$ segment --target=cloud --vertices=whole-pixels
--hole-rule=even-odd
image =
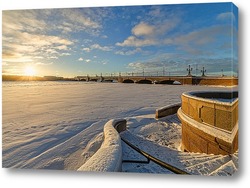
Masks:
[[[94,44],[89,47],[84,47],[82,50],[86,52],[89,52],[93,50],[109,51],[111,51],[113,50],[113,47],[109,46],[102,46],[98,44]]]
[[[68,50],[68,46],[66,45],[62,45],[54,47],[57,48],[59,50]]]
[[[56,54],[60,55],[58,54],[60,53],[56,50],[52,48],[44,48],[45,55]]]
[[[88,63],[92,61],[90,59],[86,59],[85,62]]]
[[[58,59],[58,57],[56,56],[50,56],[47,58],[52,59]]]
[[[82,8],[71,8],[53,9],[50,14],[53,19],[49,19],[55,21],[51,21],[51,25],[53,25],[54,30],[60,31],[63,33],[70,33],[83,32],[88,34],[92,36],[107,37],[104,35],[100,36],[101,34],[101,29],[103,28],[103,24],[106,18],[110,18],[113,14],[112,15],[111,9],[104,7],[93,7],[89,8],[86,7]]]
[[[78,61],[83,61],[83,58],[79,58]]]
[[[38,10],[6,10],[4,11],[3,12],[2,19],[2,23],[3,33],[6,33],[11,34],[16,33],[16,31],[36,32],[41,32],[48,29],[46,27],[46,23],[44,20],[40,19],[39,18],[40,11]]]
[[[67,53],[61,53],[60,56],[70,56],[72,54],[65,52]]]
[[[226,25],[217,25],[209,27],[200,29],[192,31],[188,33],[180,35],[173,37],[169,37],[163,40],[163,44],[168,45],[175,46],[177,49],[186,51],[190,54],[197,55],[210,55],[215,52],[221,48],[221,43],[225,43],[226,41],[230,41],[232,36],[231,31],[231,27]]]
[[[85,28],[99,28],[101,27],[99,23],[98,22],[93,20],[90,16],[86,15],[84,9],[61,9],[60,12],[64,17],[64,19],[68,20],[72,23],[77,26],[77,29],[79,29],[83,30]],[[68,25],[71,25],[69,22]]]
[[[164,54],[158,54],[154,57],[150,59],[133,62],[129,63],[128,66],[129,68],[141,70],[139,69],[158,69],[163,67],[167,67],[171,65],[171,66],[176,65],[178,54],[166,53],[162,53]]]
[[[81,49],[86,52],[90,52],[92,50],[90,48],[84,47],[86,48]]]
[[[2,61],[6,62],[7,64],[8,62],[17,63],[21,62],[23,63],[28,62],[32,62],[34,57],[29,55],[24,55],[23,53],[15,52],[10,52],[3,50],[2,55]]]
[[[133,50],[127,50],[129,51],[122,50],[116,51],[115,54],[124,55],[134,55],[134,54],[142,52],[142,49],[140,48],[136,48]]]
[[[4,60],[7,62],[28,62],[32,61],[38,57],[49,58],[47,59],[58,58],[58,56],[70,55],[71,47],[76,41],[60,36],[65,36],[69,37],[71,35],[64,35],[67,33],[81,31],[89,33],[93,32],[98,33],[101,28],[102,19],[99,13],[94,14],[94,10],[82,9],[40,9],[36,10],[4,10],[2,17],[2,43]],[[108,50],[108,48],[101,48],[104,50]],[[56,36],[51,34],[56,32]],[[63,33],[63,35],[59,34]]]
[[[234,16],[233,12],[226,12],[218,14],[218,17],[217,15],[216,19],[222,21],[229,20],[233,21],[232,20],[234,21],[235,19],[235,14]]]
[[[121,47],[127,46],[140,47],[147,46],[160,45],[162,44],[162,40],[168,35],[168,32],[175,28],[180,22],[180,18],[174,18],[172,19],[167,19],[161,22],[152,24],[141,22],[135,26],[133,27],[131,31],[132,35],[130,36],[122,42],[117,42],[116,45],[119,46],[123,46]]]
[[[13,34],[7,33],[3,33],[3,38],[2,42],[3,48],[3,55],[5,59],[5,61],[11,61],[13,62],[13,57],[15,57],[18,62],[22,61],[23,62],[27,62],[31,61],[37,57],[44,57],[48,56],[48,58],[57,58],[55,55],[57,55],[61,54],[61,51],[67,51],[71,48],[69,48],[73,43],[73,42],[67,39],[59,37],[60,36],[55,36],[40,34],[28,33],[26,32],[16,31],[16,33],[11,33]],[[7,35],[8,35],[16,40],[8,40],[8,37],[4,37]],[[7,56],[9,55],[11,51],[12,57],[12,58]],[[52,57],[51,54],[54,54]]]
[[[54,64],[54,62],[45,63],[39,62],[35,63],[35,65],[38,65],[45,66]]]
[[[72,26],[74,25],[67,23],[62,23],[67,25],[59,25],[57,28],[63,32],[61,33],[67,33],[65,34],[72,32],[73,32]]]
[[[142,22],[140,23],[133,28],[132,29],[132,34],[134,34],[136,36],[141,36],[150,35],[154,34],[155,28],[155,27],[146,23]]]
[[[119,42],[115,44],[118,46],[123,46],[121,47],[128,46],[134,46],[136,47],[149,46],[158,44],[158,41],[155,39],[151,38],[139,39],[134,36],[131,36],[129,37],[121,43],[119,43]]]
[[[93,46],[92,44],[90,48],[92,49],[96,49],[104,51],[112,51],[112,47],[108,46],[101,46],[98,44],[93,44]]]

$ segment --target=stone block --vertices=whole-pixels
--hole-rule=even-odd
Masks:
[[[189,100],[189,116],[196,120],[198,119],[198,101],[191,98]]]
[[[216,119],[215,126],[222,129],[229,131],[232,131],[233,126],[233,122],[232,113],[233,112],[227,111],[216,109]]]
[[[209,142],[208,144],[208,148],[207,153],[210,154],[217,154],[215,155],[219,154],[219,150],[220,152],[219,146],[213,143]]]
[[[181,107],[183,111],[186,115],[189,115],[189,100],[186,96],[182,95],[181,97],[182,103]]]
[[[212,126],[214,125],[215,117],[215,109],[210,107],[204,106],[202,106],[199,110],[200,116],[199,120],[200,118],[201,122],[208,124]]]

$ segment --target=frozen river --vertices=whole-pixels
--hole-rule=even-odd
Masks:
[[[36,168],[76,170],[99,148],[102,141],[102,134],[103,126],[109,119],[126,118],[154,114],[157,108],[182,101],[180,97],[183,92],[199,90],[231,90],[231,88],[221,87],[194,86],[186,85],[159,85],[110,83],[72,82],[41,82],[2,82],[2,135],[3,140],[2,149],[3,155],[2,159],[4,168]]]

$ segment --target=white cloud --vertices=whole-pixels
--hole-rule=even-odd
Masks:
[[[113,49],[113,47],[109,46],[102,46],[98,44],[94,44],[89,47],[84,47],[82,50],[86,52],[89,52],[96,49],[98,50],[105,51],[112,51]]]
[[[58,59],[58,57],[56,56],[51,56],[47,58],[51,59]]]
[[[62,53],[59,55],[64,56],[70,56],[72,54],[65,52],[67,53]]]
[[[167,19],[157,24],[155,34],[156,36],[168,34],[167,33],[172,30],[178,26],[179,23],[180,25],[181,20],[178,18],[174,18],[170,19]]]
[[[217,16],[217,20],[223,21],[226,20],[235,20],[235,16],[234,16],[233,12],[226,12],[222,13]]]
[[[81,49],[86,52],[90,52],[92,50],[90,48],[84,47],[86,48]]]
[[[44,51],[46,54],[58,54],[60,53],[56,50],[52,48],[45,48]]]
[[[80,11],[79,9],[63,9],[62,8],[61,13],[64,17],[64,19],[66,19],[70,21],[80,28],[84,29],[85,28],[99,28],[101,27],[99,23],[91,19],[90,16],[86,16],[84,13],[84,11]]]
[[[140,23],[133,28],[132,29],[132,34],[134,34],[136,36],[141,36],[150,35],[154,34],[155,31],[155,27],[146,23],[142,22]]]
[[[133,50],[124,51],[126,50],[120,50],[115,52],[115,54],[124,55],[131,55],[142,52],[142,49],[141,48],[137,48]]]
[[[112,51],[112,47],[108,46],[101,46],[98,44],[93,44],[93,46],[92,44],[90,48],[92,49],[96,49],[104,51]]]
[[[55,62],[46,63],[39,62],[35,63],[35,65],[39,65],[44,66],[51,65]]]
[[[85,63],[88,63],[92,60],[89,59],[84,60],[87,62]]]
[[[121,43],[120,44],[119,42],[115,44],[118,46],[133,46],[137,47],[148,46],[159,44],[158,43],[156,40],[156,39],[151,38],[139,39],[134,36],[131,36],[129,37]]]
[[[45,21],[41,19],[39,19],[39,11],[33,10],[5,10],[4,12],[3,10],[2,21],[3,19],[2,25],[3,29],[3,33],[6,33],[11,34],[16,33],[16,31],[38,32],[40,32],[46,30],[47,30]]]
[[[64,45],[62,45],[54,47],[59,50],[68,50],[68,46]]]
[[[60,51],[63,50],[70,50],[69,45],[70,47],[73,43],[73,42],[67,39],[59,37],[60,36],[53,36],[41,34],[37,34],[24,32],[20,31],[16,31],[15,33],[3,33],[3,36],[10,36],[8,37],[3,37],[2,43],[3,45],[3,56],[7,58],[6,61],[13,61],[13,57],[17,57],[15,61],[22,62],[32,61],[33,58],[40,57],[46,57],[46,54],[47,55],[51,56],[47,58],[58,58],[54,55],[61,55]],[[13,40],[8,40],[9,37],[13,38],[11,39]],[[12,57],[9,56],[9,55],[11,51]]]
[[[172,44],[177,46],[182,49],[192,54],[200,54],[205,53],[205,54],[209,53],[219,47],[216,44],[217,40],[221,40],[220,41],[224,40],[228,41],[232,37],[231,34],[230,26],[220,25],[216,25],[218,26],[214,26],[197,30],[188,33],[180,36],[178,36],[172,39]],[[215,46],[212,49],[211,45]]]
[[[117,42],[116,45],[119,46],[130,46],[139,47],[157,45],[164,44],[163,40],[166,35],[180,23],[180,19],[178,18],[173,18],[172,20],[168,19],[164,21],[158,23],[150,24],[144,22],[140,22],[139,24],[132,28],[131,33],[134,34],[130,36],[122,42]]]
[[[83,58],[79,58],[78,61],[83,61]]]

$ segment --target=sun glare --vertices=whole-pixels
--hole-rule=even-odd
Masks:
[[[28,76],[34,76],[35,74],[36,73],[34,68],[29,66],[28,68],[27,66],[24,70],[25,75]]]

